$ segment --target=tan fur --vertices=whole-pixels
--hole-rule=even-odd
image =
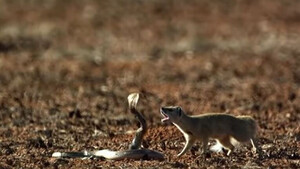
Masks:
[[[255,138],[256,134],[257,126],[255,120],[249,116],[234,116],[226,114],[217,113],[213,113],[205,114],[194,116],[190,116],[186,115],[180,107],[162,107],[161,112],[165,118],[161,121],[171,121],[183,134],[186,140],[186,143],[183,149],[177,156],[179,157],[186,153],[192,146],[196,140],[202,141],[203,145],[203,153],[205,153],[207,148],[209,138],[215,139],[225,147],[228,151],[227,156],[234,150],[234,145],[230,142],[231,138],[233,138],[239,142],[244,143],[251,142],[254,151],[256,151],[257,146]]]

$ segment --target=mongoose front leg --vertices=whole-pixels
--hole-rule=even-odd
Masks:
[[[189,150],[190,150],[194,143],[195,143],[195,139],[187,135],[186,137],[185,135],[186,143],[183,149],[177,156],[178,157],[182,156],[184,154]]]

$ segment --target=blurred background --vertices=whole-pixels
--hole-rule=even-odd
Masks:
[[[2,0],[0,5],[1,47],[1,52],[8,52],[14,49],[25,50],[43,50],[39,53],[38,58],[68,57],[99,62],[114,59],[123,60],[128,59],[153,60],[168,56],[197,56],[206,54],[215,55],[225,55],[229,52],[236,55],[271,55],[275,57],[283,58],[289,55],[294,55],[298,52],[297,45],[299,41],[299,2],[294,0],[288,1],[250,1],[246,0],[212,1],[205,0],[184,2],[175,0],[159,1],[155,0],[145,1],[122,0],[106,1],[98,1],[86,0],[82,1],[32,0],[26,1],[22,0],[8,1]]]
[[[298,164],[288,161],[280,160],[273,163],[275,159],[290,158],[299,159],[299,144],[300,96],[300,2],[296,0],[228,0],[224,1],[212,0],[192,0],[188,1],[172,0],[63,0],[0,0],[0,157],[6,160],[1,164],[16,167],[22,167],[26,164],[41,167],[65,165],[69,167],[73,165],[80,167],[97,165],[92,162],[69,161],[65,163],[51,161],[47,158],[36,155],[29,159],[26,154],[47,154],[59,150],[81,150],[87,148],[99,148],[103,147],[126,148],[121,142],[129,143],[132,138],[120,135],[130,129],[136,129],[135,120],[127,110],[127,95],[132,92],[140,92],[144,94],[138,106],[152,127],[155,138],[147,137],[146,142],[151,148],[175,155],[181,148],[170,148],[169,138],[182,135],[174,128],[169,127],[167,132],[176,134],[166,134],[160,121],[159,107],[165,105],[180,105],[190,114],[199,114],[205,112],[225,112],[237,115],[244,114],[253,116],[258,122],[261,129],[260,143],[268,145],[265,152],[273,152],[264,164],[251,161],[260,167],[266,165],[294,167]],[[179,160],[190,166],[203,167],[207,164],[216,165],[212,158],[205,164],[200,164],[186,157]],[[244,165],[249,156],[241,156],[236,165]],[[153,163],[154,166],[168,167],[169,163]],[[225,161],[223,165],[230,166],[230,161]],[[163,148],[158,142],[166,144],[167,148]],[[107,167],[112,167],[113,163],[106,163]]]

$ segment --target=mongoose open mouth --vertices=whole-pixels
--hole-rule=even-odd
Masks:
[[[161,122],[165,122],[169,120],[169,116],[165,113],[164,112],[161,108],[160,110],[161,114],[165,117],[162,119],[161,118]]]

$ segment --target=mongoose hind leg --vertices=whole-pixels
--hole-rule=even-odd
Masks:
[[[250,141],[252,145],[252,151],[256,153],[257,151],[257,145],[256,140],[252,139],[250,139]]]
[[[262,155],[262,151],[260,147],[258,146],[257,139],[253,138],[251,138],[250,141],[252,145],[252,151],[257,154],[258,154],[258,155],[261,159]]]
[[[227,136],[221,139],[218,139],[218,140],[225,148],[226,149],[228,150],[227,155],[228,157],[230,154],[234,149],[234,145],[232,145],[232,143],[230,141],[230,136]]]
[[[203,138],[202,141],[202,154],[205,156],[207,152],[208,140],[208,138]]]

